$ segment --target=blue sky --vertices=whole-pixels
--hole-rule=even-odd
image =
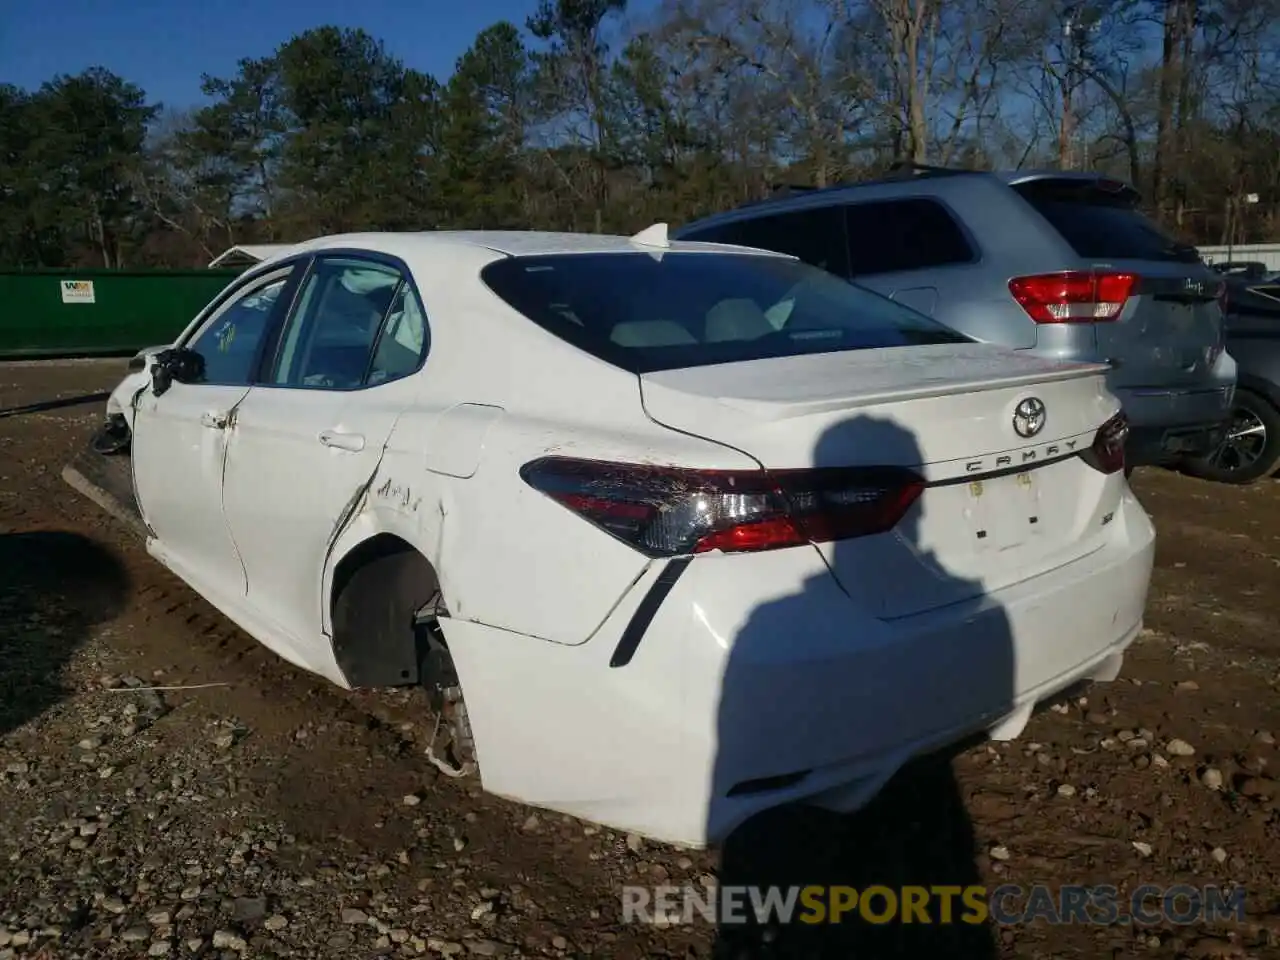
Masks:
[[[0,81],[31,89],[58,73],[75,73],[91,66],[103,66],[143,87],[151,99],[179,109],[203,102],[199,87],[201,73],[229,76],[242,56],[264,56],[295,33],[324,24],[362,28],[383,41],[391,53],[411,66],[446,80],[455,62],[480,30],[504,18],[522,28],[538,0],[138,0],[0,0]]]

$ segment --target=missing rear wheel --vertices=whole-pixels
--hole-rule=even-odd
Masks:
[[[445,774],[452,777],[464,777],[475,773],[478,769],[474,740],[461,685],[454,663],[438,621],[433,617],[418,624],[422,653],[420,677],[435,718],[431,738],[427,748],[428,759]]]

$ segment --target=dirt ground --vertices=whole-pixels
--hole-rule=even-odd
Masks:
[[[381,956],[766,957],[1089,958],[1280,957],[1280,815],[1277,811],[1280,656],[1280,483],[1235,490],[1153,470],[1138,471],[1133,484],[1159,527],[1158,557],[1146,629],[1118,680],[1038,715],[1021,740],[921,762],[857,817],[787,810],[747,825],[719,852],[673,850],[480,794],[474,784],[441,777],[422,756],[430,718],[416,693],[347,693],[301,673],[266,652],[148,558],[136,538],[61,481],[60,472],[100,419],[102,400],[27,410],[32,403],[70,399],[114,386],[124,364],[113,362],[0,364],[0,958],[172,956],[350,958]],[[622,923],[621,885],[701,882],[726,884],[980,884],[1111,885],[1125,898],[1142,884],[1242,887],[1244,919],[1184,923],[844,924],[776,927]]]

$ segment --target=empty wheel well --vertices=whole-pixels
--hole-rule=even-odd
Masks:
[[[339,562],[334,573],[331,592],[331,602],[336,604],[337,599],[359,569],[369,563],[385,557],[411,553],[430,569],[430,564],[410,543],[394,535],[382,533],[362,542],[344,556]]]
[[[379,535],[357,546],[339,562],[334,574],[331,601],[334,655],[349,684],[354,687],[394,686],[418,683],[422,648],[415,615],[439,591],[438,579],[431,563],[406,541],[391,535]]]

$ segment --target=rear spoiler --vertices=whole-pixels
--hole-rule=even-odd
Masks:
[[[1107,196],[1126,199],[1136,205],[1142,201],[1142,195],[1135,187],[1124,181],[1094,173],[1062,172],[1040,172],[1011,177],[1007,182],[1013,187],[1032,186],[1058,187],[1067,190],[1092,190]]]

